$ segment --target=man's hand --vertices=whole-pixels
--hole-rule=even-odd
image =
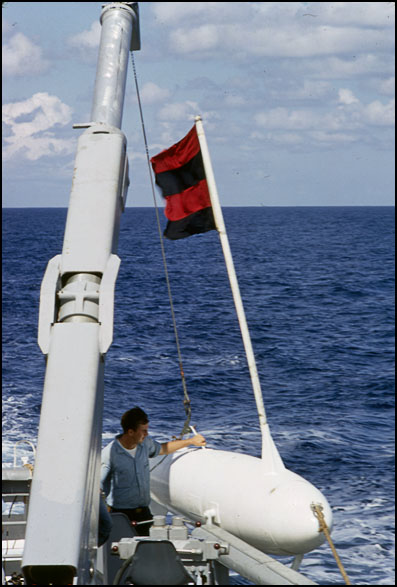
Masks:
[[[189,439],[192,445],[197,446],[204,446],[206,445],[206,441],[204,437],[200,434],[196,434],[193,438]]]
[[[205,438],[200,434],[196,434],[194,437],[186,439],[167,442],[162,444],[161,447],[160,455],[164,455],[171,454],[180,449],[185,448],[189,446],[205,446],[206,442]]]

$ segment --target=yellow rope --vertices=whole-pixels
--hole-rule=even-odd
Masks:
[[[319,532],[323,532],[330,546],[335,559],[346,585],[352,585],[348,577],[341,561],[331,538],[328,526],[327,525],[322,511],[323,507],[318,504],[312,504],[312,509],[319,522],[320,527]]]

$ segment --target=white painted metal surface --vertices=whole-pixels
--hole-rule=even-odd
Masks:
[[[103,275],[101,280],[92,275],[78,274],[82,279],[78,282],[66,283],[64,290],[61,286],[61,255],[54,256],[49,262],[41,285],[38,337],[38,342],[43,354],[48,355],[51,336],[51,330],[56,321],[77,321],[85,318],[87,314],[86,304],[89,303],[92,314],[91,321],[100,323],[99,340],[99,347],[102,354],[106,353],[111,344],[113,337],[114,291],[121,258],[112,253],[108,258]],[[63,305],[58,314],[58,298]]]
[[[138,3],[121,3],[115,2],[105,6],[101,15],[102,28],[93,103],[91,115],[91,121],[100,122],[119,128],[121,128],[129,50],[140,49],[138,19]],[[133,10],[128,4],[134,7]]]
[[[48,355],[51,335],[51,328],[57,319],[56,298],[56,293],[60,286],[60,271],[61,255],[57,255],[49,261],[41,284],[40,297],[39,319],[38,328],[38,344],[43,354]]]
[[[235,571],[251,581],[256,585],[316,585],[316,583],[271,557],[261,552],[217,526],[211,525],[205,525],[192,531],[192,537],[211,539],[217,539],[219,542],[228,543],[228,551],[220,557],[221,564]]]
[[[81,136],[78,142],[73,181],[64,238],[61,263],[61,273],[91,272],[104,273],[110,254],[117,252],[120,216],[124,206],[123,197],[125,182],[126,141],[122,132],[114,127],[96,124],[87,129]]]
[[[96,553],[99,494],[99,482],[103,393],[103,370],[104,364],[99,351],[99,325],[91,323],[62,323],[53,325],[45,378],[39,435],[31,493],[23,564],[24,570],[34,583],[40,583],[33,570],[30,576],[30,570],[45,567],[61,566],[79,570],[81,580],[88,581],[88,572]]]
[[[82,585],[93,584],[95,574],[98,532],[100,455],[101,447],[104,368],[104,355],[112,341],[114,287],[120,261],[116,254],[121,213],[124,209],[128,182],[128,168],[125,137],[120,129],[129,52],[134,25],[137,21],[137,3],[113,3],[103,8],[102,17],[102,35],[91,123],[79,139],[62,253],[50,261],[42,286],[39,326],[39,344],[47,359],[37,450],[26,533],[26,541],[22,565],[28,584],[70,584],[73,580]]]
[[[174,512],[181,513],[192,519],[204,522],[209,520],[263,552],[276,555],[295,555],[308,552],[324,543],[324,535],[319,532],[318,521],[311,509],[312,502],[322,504],[327,525],[332,528],[332,514],[326,498],[312,484],[285,468],[277,473],[269,473],[262,460],[248,455],[209,449],[183,450],[166,457],[158,457],[151,467],[151,483],[152,499]]]

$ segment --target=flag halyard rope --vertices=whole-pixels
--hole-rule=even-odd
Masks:
[[[186,434],[190,432],[191,408],[191,404],[187,389],[185,374],[183,367],[182,356],[179,337],[175,315],[171,288],[163,238],[160,220],[159,210],[157,202],[152,172],[150,164],[150,157],[141,101],[136,69],[134,55],[131,50],[131,59],[137,96],[139,110],[147,162],[152,194],[155,210],[163,263],[171,312],[173,327],[176,343],[178,357],[178,361],[180,372],[184,397],[183,402],[186,419],[181,434],[181,438]]]

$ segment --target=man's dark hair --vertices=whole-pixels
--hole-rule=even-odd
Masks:
[[[130,429],[136,430],[142,424],[147,424],[149,421],[147,414],[139,407],[134,407],[123,414],[121,418],[121,425],[123,429],[124,433],[125,433]]]

